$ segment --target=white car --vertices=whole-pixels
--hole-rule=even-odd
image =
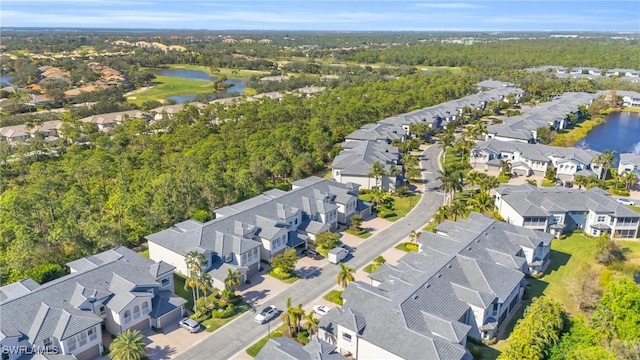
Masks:
[[[326,306],[322,305],[317,305],[313,307],[313,312],[321,316],[326,315],[330,310],[330,308]]]
[[[274,318],[278,314],[278,310],[275,306],[271,305],[262,310],[261,312],[254,317],[254,319],[257,323],[262,324],[263,324],[269,321]]]
[[[180,327],[185,329],[191,333],[199,332],[200,328],[200,324],[195,321],[195,320],[188,318],[183,318],[179,323]]]
[[[619,198],[618,197],[617,202],[624,205],[635,205],[635,202],[631,200],[624,198]]]

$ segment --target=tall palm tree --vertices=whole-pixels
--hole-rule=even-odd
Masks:
[[[374,189],[369,193],[371,197],[370,199],[374,206],[375,207],[377,207],[382,204],[386,203],[389,199],[389,198],[388,194],[383,191],[379,189]]]
[[[615,161],[615,156],[613,151],[607,149],[602,153],[598,155],[593,159],[594,163],[599,164],[604,173],[601,172],[600,177],[602,179],[606,179],[608,172],[612,165]]]
[[[482,179],[480,184],[479,185],[482,192],[483,192],[489,193],[490,190],[495,188],[499,186],[500,185],[500,181],[496,177],[492,176],[487,176]]]
[[[484,192],[480,192],[467,200],[467,205],[473,210],[478,212],[487,213],[493,211],[495,206],[493,200],[491,196]]]
[[[637,174],[633,171],[628,171],[623,174],[622,180],[626,188],[629,189],[636,183],[638,179]]]
[[[339,273],[337,275],[337,284],[344,288],[349,284],[347,283],[354,281],[354,269],[348,267],[342,263],[339,263],[340,269]]]
[[[143,335],[137,330],[128,329],[123,332],[115,339],[114,339],[109,348],[109,358],[115,360],[140,360],[146,358],[145,344],[143,340]]]
[[[455,140],[455,136],[452,133],[448,132],[441,137],[441,148],[442,148],[445,155],[443,158],[443,165],[445,162],[447,149],[451,148],[452,147]]]
[[[240,271],[238,270],[233,270],[230,268],[228,268],[228,272],[227,276],[224,281],[225,285],[225,290],[226,290],[233,293],[239,289],[241,281],[240,280]]]
[[[307,331],[311,340],[312,335],[316,333],[318,329],[318,324],[319,320],[315,318],[314,317],[314,312],[310,312],[304,316],[304,322],[303,326]]]
[[[298,304],[298,306],[294,308],[292,308],[292,312],[296,322],[296,333],[300,332],[301,326],[301,320],[306,316],[305,312],[302,307],[302,304]]]
[[[413,155],[409,154],[406,154],[402,156],[402,162],[405,168],[410,168],[415,167],[419,165],[419,161],[417,157]]]
[[[417,168],[414,167],[406,169],[405,174],[406,178],[410,180],[410,181],[414,181],[417,179],[421,179],[422,175],[421,171]]]
[[[291,304],[292,304],[291,297],[287,298],[286,308],[279,317],[288,328],[290,337],[292,334],[292,329],[294,325],[296,322],[295,311]]]
[[[453,216],[455,221],[460,217],[462,217],[466,215],[467,211],[465,204],[460,200],[456,200],[451,203],[450,208],[451,213]]]
[[[510,160],[506,159],[501,159],[499,165],[502,173],[509,174],[511,173],[511,169],[512,169]]]
[[[194,313],[196,308],[196,304],[199,297],[198,278],[202,272],[204,265],[204,255],[194,250],[186,254],[185,258],[185,262],[187,267],[188,273],[188,281],[185,282],[185,289],[188,287],[192,289],[192,294],[194,302]]]
[[[401,174],[402,172],[399,168],[393,165],[389,168],[388,174],[392,176],[397,176]]]
[[[461,176],[459,172],[446,167],[443,171],[438,170],[439,176],[435,179],[442,183],[441,188],[448,195],[452,195],[447,200],[448,204],[456,191],[462,191],[462,185]]]
[[[204,305],[206,307],[208,306],[207,301],[207,290],[211,289],[212,287],[212,278],[208,273],[204,272],[202,272],[202,273],[198,278],[198,287],[203,291]]]
[[[469,187],[472,187],[480,184],[482,177],[486,174],[479,173],[478,171],[472,170],[466,174],[466,182]]]
[[[385,168],[384,164],[379,161],[374,161],[374,162],[371,166],[367,175],[367,177],[371,178],[371,177],[375,178],[376,182],[376,187],[380,187],[381,185],[381,180],[383,176],[388,175],[388,173]]]
[[[433,220],[438,224],[442,223],[443,222],[448,219],[451,214],[448,206],[440,206],[438,210],[434,215]]]

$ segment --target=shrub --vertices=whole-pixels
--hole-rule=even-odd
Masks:
[[[59,264],[49,263],[43,263],[25,272],[25,276],[31,278],[40,284],[42,284],[60,277],[65,275],[65,271]]]
[[[304,345],[308,344],[310,340],[309,339],[308,335],[303,331],[302,331],[298,333],[296,337],[298,341]]]
[[[223,309],[218,309],[211,311],[211,314],[213,318],[220,319],[226,318],[232,316],[234,313],[235,307],[234,305],[230,303]]]
[[[385,218],[393,217],[397,215],[392,211],[385,211],[383,210],[378,213],[378,217]]]
[[[284,270],[280,267],[276,267],[269,272],[269,276],[270,275],[280,280],[284,280],[288,279],[292,277],[292,273]]]

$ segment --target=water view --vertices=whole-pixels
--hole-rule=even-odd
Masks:
[[[621,112],[619,113],[613,113],[607,116],[605,123],[594,128],[590,131],[584,139],[590,149],[602,152],[607,149],[614,151],[616,155],[622,153],[633,152],[640,153],[640,114],[636,113]]]
[[[13,77],[12,75],[0,74],[0,85],[4,86],[5,85],[12,85],[11,81]]]
[[[159,75],[176,77],[195,80],[212,81],[216,81],[217,78],[211,76],[207,73],[203,71],[182,69],[160,69],[154,72]],[[225,83],[232,85],[223,91],[214,92],[214,94],[220,97],[224,97],[235,94],[241,95],[246,87],[243,80],[239,79],[226,79]],[[188,94],[186,95],[172,96],[167,98],[178,103],[192,102],[196,98],[197,94]]]

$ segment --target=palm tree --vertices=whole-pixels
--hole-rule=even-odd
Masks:
[[[451,203],[450,208],[451,213],[453,216],[455,221],[460,217],[465,216],[467,211],[466,210],[465,204],[460,200],[456,200]]]
[[[638,178],[637,179],[637,174],[633,171],[624,172],[624,173],[622,177],[622,180],[626,188],[629,189],[637,182]]]
[[[604,175],[601,170],[600,179],[606,179],[608,172],[615,160],[614,152],[607,149],[602,153],[598,155],[594,158],[593,162],[600,165],[601,169],[605,170],[604,171]]]
[[[305,312],[302,307],[302,304],[297,304],[299,305],[291,310],[295,319],[296,323],[296,332],[297,334],[300,330],[301,326],[301,320],[306,316]]]
[[[416,243],[417,241],[417,234],[415,230],[412,230],[409,235],[409,242],[412,243]]]
[[[393,165],[391,166],[390,166],[388,174],[395,177],[396,176],[400,175],[402,172],[399,168]]]
[[[407,168],[405,174],[407,179],[411,180],[409,181],[414,181],[417,179],[421,179],[422,175],[421,171],[417,168],[413,167],[414,168]]]
[[[349,284],[347,283],[354,281],[354,269],[348,267],[342,263],[339,263],[340,269],[339,273],[337,275],[337,284],[344,288]]]
[[[185,290],[190,287],[192,290],[192,294],[194,301],[194,311],[195,313],[197,300],[199,299],[198,278],[202,272],[204,265],[204,255],[194,250],[186,254],[185,261],[187,267],[188,273],[188,281],[185,282]]]
[[[478,171],[473,170],[469,172],[468,172],[466,176],[466,183],[471,187],[478,185],[479,185],[482,180],[482,177],[486,175],[478,172]]]
[[[369,193],[371,197],[370,200],[373,203],[374,207],[378,207],[381,204],[383,204],[387,202],[389,198],[387,194],[383,191],[379,189],[374,189]]]
[[[239,289],[241,281],[240,280],[240,271],[238,270],[233,270],[230,268],[228,268],[228,273],[226,278],[224,282],[225,284],[225,290],[235,294],[235,292]]]
[[[383,176],[388,175],[388,173],[385,168],[383,163],[379,161],[374,161],[374,162],[369,170],[370,171],[367,175],[367,177],[371,178],[371,177],[375,178],[376,182],[376,187],[378,187],[382,185],[380,183]]]
[[[207,273],[206,272],[202,272],[202,273],[198,278],[198,286],[203,292],[204,302],[204,306],[206,307],[208,306],[207,301],[207,290],[211,289],[212,287],[212,280],[211,276]]]
[[[442,183],[441,188],[448,195],[450,194],[452,198],[456,191],[462,191],[462,185],[461,176],[459,172],[448,168],[444,168],[444,171],[438,171],[439,175],[436,179]],[[449,197],[446,202],[449,203],[451,199]]]
[[[304,316],[304,322],[303,326],[307,331],[311,340],[312,335],[317,332],[318,328],[318,324],[319,320],[315,318],[314,319],[314,314],[315,313],[311,312]]]
[[[145,344],[143,340],[143,335],[137,330],[128,329],[123,332],[115,339],[114,339],[109,348],[109,358],[115,360],[140,360],[146,358]]]
[[[502,173],[509,174],[511,173],[511,168],[512,170],[511,163],[508,159],[501,159],[499,165]]]
[[[492,189],[498,187],[500,184],[500,182],[496,177],[492,176],[487,176],[482,179],[482,180],[480,184],[479,184],[481,191],[488,193]]]
[[[434,215],[433,220],[438,224],[442,223],[443,222],[448,219],[451,214],[448,206],[440,206],[438,210]]]
[[[537,186],[537,180],[533,179],[527,179],[526,181],[525,179],[526,183],[527,183],[534,186]]]
[[[455,140],[455,136],[451,133],[447,132],[446,134],[441,137],[441,146],[445,155],[444,157],[443,155],[443,164],[445,163],[446,157],[446,153],[447,149],[451,148],[452,145]]]
[[[410,154],[406,154],[402,156],[402,162],[405,168],[410,168],[415,167],[419,165],[419,161],[417,157]]]
[[[494,202],[491,196],[484,192],[480,192],[467,200],[467,205],[473,210],[479,212],[486,213],[490,212],[494,210]]]
[[[287,298],[286,308],[279,317],[288,328],[290,337],[292,334],[292,329],[294,324],[296,323],[295,308],[292,307],[291,303],[291,297]]]

